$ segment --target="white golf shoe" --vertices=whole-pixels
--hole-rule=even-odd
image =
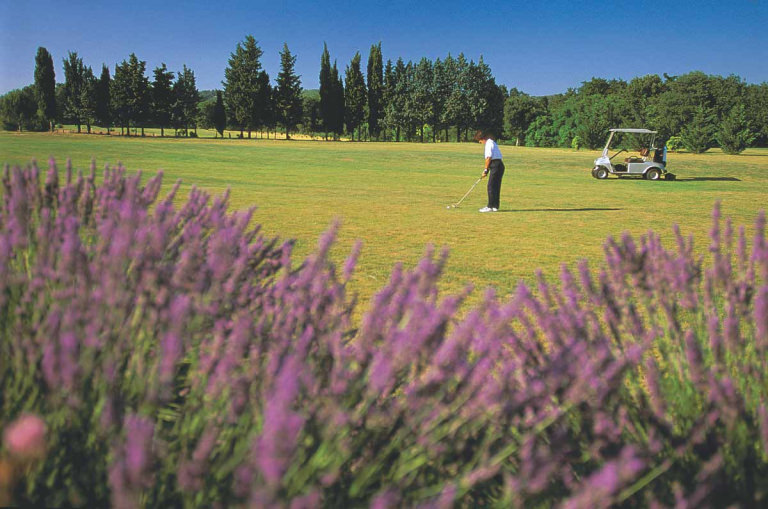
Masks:
[[[486,212],[490,212],[494,210],[493,209],[488,207],[484,207],[478,210],[482,213]]]

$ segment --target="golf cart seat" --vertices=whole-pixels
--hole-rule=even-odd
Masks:
[[[641,163],[645,161],[642,157],[632,156],[630,157],[625,158],[625,163],[629,164],[630,163]]]

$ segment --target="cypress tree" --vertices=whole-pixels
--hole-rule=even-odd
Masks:
[[[296,57],[291,54],[287,44],[284,43],[283,51],[280,53],[281,61],[281,70],[277,77],[277,86],[275,92],[275,108],[278,119],[285,129],[286,139],[290,139],[289,133],[295,126],[301,122],[303,102],[302,99],[302,89],[300,79],[295,73],[294,66],[295,68]]]
[[[383,68],[381,46],[381,41],[376,46],[372,44],[367,65],[367,76],[368,118],[369,132],[371,137],[379,139],[381,128],[381,121],[383,106],[384,82]]]
[[[213,120],[214,126],[216,130],[223,139],[223,132],[226,126],[226,112],[223,99],[222,92],[218,90],[216,92],[216,102],[214,106],[213,115]]]
[[[96,121],[101,125],[106,127],[109,134],[112,122],[110,92],[111,80],[109,68],[103,64],[100,77],[96,83],[95,90],[95,113]]]
[[[337,139],[342,135],[344,124],[344,86],[338,70],[335,60],[331,70],[331,95],[330,99],[332,132],[334,133],[334,138]]]
[[[347,65],[345,77],[346,85],[344,95],[344,117],[347,128],[351,135],[354,142],[354,130],[358,128],[358,142],[361,137],[359,132],[359,128],[364,118],[366,99],[366,89],[360,65],[361,57],[358,51],[352,59],[348,67]]]
[[[321,65],[319,78],[320,110],[320,115],[326,139],[328,138],[328,132],[333,130],[333,91],[335,84],[332,77],[330,61],[330,56],[328,51],[327,44],[324,43],[324,48],[321,57]]]
[[[45,47],[39,47],[35,59],[36,64],[34,74],[35,95],[37,103],[38,113],[42,120],[49,122],[49,130],[53,132],[53,121],[55,120],[56,112],[55,81],[55,71],[52,57]]]
[[[393,99],[395,75],[394,74],[394,68],[391,60],[388,58],[384,73],[384,84],[382,92],[382,102],[380,110],[381,114],[381,123],[389,132],[394,126],[389,115],[390,105]],[[384,138],[388,141],[390,137],[390,133],[386,133]]]

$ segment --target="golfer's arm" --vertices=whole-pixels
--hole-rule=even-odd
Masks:
[[[491,157],[486,157],[485,160],[485,169],[488,170],[490,165],[491,159]]]

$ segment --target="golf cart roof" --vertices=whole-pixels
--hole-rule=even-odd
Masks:
[[[658,132],[646,129],[629,128],[613,128],[608,130],[611,132],[636,133],[649,134],[655,134]]]

